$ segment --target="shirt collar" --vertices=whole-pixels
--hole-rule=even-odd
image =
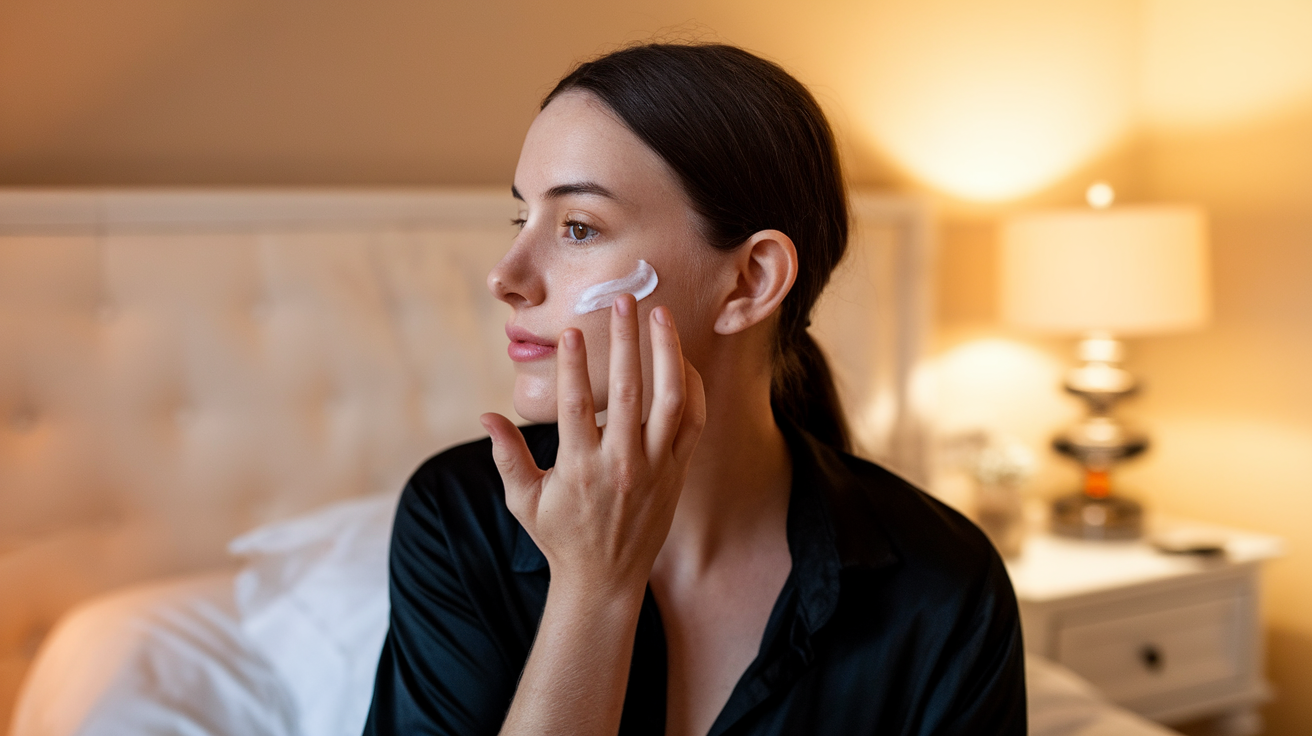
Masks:
[[[848,464],[855,459],[821,442],[786,418],[776,417],[789,448],[793,464],[791,493],[787,523],[787,531],[800,607],[805,627],[813,633],[827,622],[838,602],[840,572],[847,568],[879,569],[897,561],[888,537],[878,519],[868,488],[864,486]]]
[[[837,604],[840,570],[855,567],[876,569],[895,563],[896,556],[878,518],[870,493],[847,464],[853,459],[821,442],[786,418],[777,415],[777,421],[789,448],[793,466],[791,492],[787,521],[787,534],[793,566],[793,575],[806,628],[813,632],[827,622]],[[517,533],[511,567],[520,574],[547,569],[547,561],[522,525],[516,525]],[[554,464],[556,432],[550,431],[550,440],[534,453],[542,467]]]

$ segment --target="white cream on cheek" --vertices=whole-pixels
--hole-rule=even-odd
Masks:
[[[639,260],[634,271],[621,278],[596,284],[581,291],[573,311],[580,315],[611,307],[616,297],[622,294],[632,294],[638,301],[650,295],[658,285],[658,277],[653,267],[644,260]]]

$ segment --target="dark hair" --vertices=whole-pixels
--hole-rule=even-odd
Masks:
[[[813,307],[846,250],[849,230],[847,198],[833,133],[811,92],[779,66],[736,47],[717,44],[648,44],[629,47],[579,65],[546,96],[541,107],[568,90],[583,90],[594,94],[674,170],[702,221],[704,237],[716,248],[732,251],[761,229],[777,229],[793,239],[800,263],[797,279],[780,307],[771,392],[773,409],[794,421],[818,439],[842,450],[850,450],[849,433],[825,356],[807,331]]]

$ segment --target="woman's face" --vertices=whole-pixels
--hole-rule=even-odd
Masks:
[[[673,172],[593,95],[572,90],[557,97],[537,116],[526,137],[513,181],[523,224],[508,253],[488,275],[491,293],[514,309],[506,327],[516,371],[514,402],[517,413],[531,421],[556,421],[556,345],[564,328],[577,327],[584,337],[596,410],[606,408],[611,308],[576,315],[575,306],[581,292],[591,286],[632,274],[641,259],[653,267],[660,281],[651,295],[638,302],[646,407],[651,401],[651,353],[647,326],[651,309],[662,304],[672,311],[685,353],[692,361],[712,334],[714,285],[722,256],[703,241],[695,214]]]

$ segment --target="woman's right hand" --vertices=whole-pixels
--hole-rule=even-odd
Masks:
[[[656,557],[668,534],[690,460],[705,422],[705,399],[700,375],[682,355],[678,334],[668,307],[658,306],[649,315],[653,360],[653,397],[648,420],[643,424],[643,387],[636,302],[632,295],[621,295],[612,307],[607,415],[605,428],[597,428],[583,335],[572,327],[563,332],[557,348],[557,389],[559,444],[555,467],[544,471],[537,467],[518,428],[501,414],[485,414],[480,418],[493,440],[493,456],[505,487],[507,507],[522,524],[548,560],[554,593],[563,588],[585,595],[637,595],[640,600]]]

